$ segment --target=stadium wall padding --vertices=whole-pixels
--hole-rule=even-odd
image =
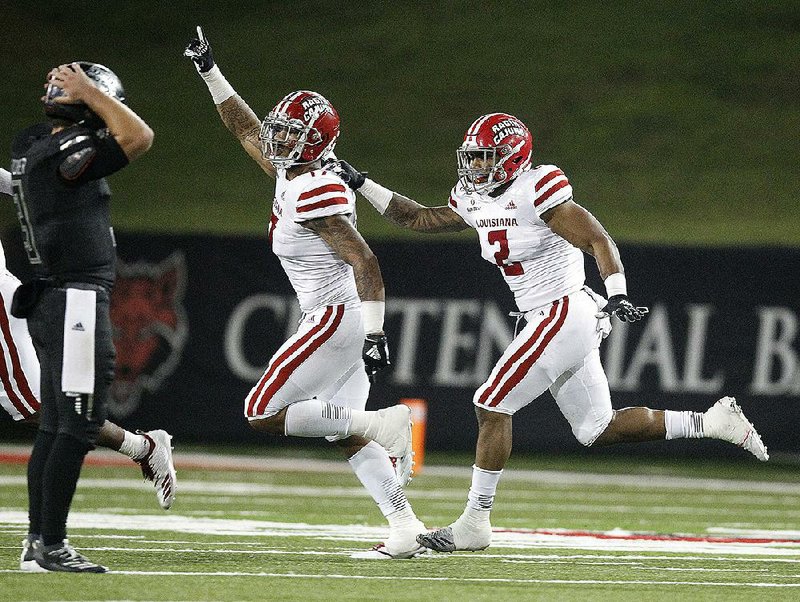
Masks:
[[[287,279],[263,237],[175,236],[118,233],[119,277],[112,304],[119,365],[111,416],[129,428],[166,428],[179,440],[199,442],[265,441],[250,431],[242,412],[243,400],[273,352],[295,327],[300,313]],[[800,250],[783,248],[721,249],[623,245],[621,249],[633,301],[651,307],[647,320],[630,326],[618,322],[601,349],[615,409],[638,404],[658,408],[704,410],[722,395],[735,395],[772,452],[800,453],[800,309],[796,276],[800,271]],[[380,261],[387,292],[387,330],[393,365],[372,389],[368,408],[385,407],[407,396],[428,400],[428,450],[470,450],[477,434],[471,397],[513,335],[513,300],[497,269],[481,259],[475,242],[432,242],[386,242],[371,245]],[[515,415],[515,449],[542,452],[580,450],[548,392]],[[676,453],[716,456],[740,452],[718,442],[677,441],[616,448],[624,453],[659,452],[669,447]],[[26,266],[15,235],[5,236],[9,268],[26,276]],[[603,292],[593,260],[587,256],[588,283]],[[3,414],[0,431],[4,438],[19,430]]]

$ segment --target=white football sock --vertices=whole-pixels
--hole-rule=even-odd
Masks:
[[[369,439],[373,438],[367,434],[374,418],[377,414],[377,411],[356,410],[354,408],[351,412],[351,422],[349,426],[349,434],[363,436]]]
[[[396,473],[386,450],[374,441],[371,441],[350,458],[349,462],[356,475],[375,501],[382,513],[387,519],[391,527],[400,527],[412,524],[417,524],[418,520],[411,507],[402,488],[397,480]]]
[[[491,471],[482,469],[474,465],[473,470],[472,481],[468,496],[467,510],[471,509],[482,513],[491,511],[496,491],[497,486],[503,471]]]
[[[149,450],[149,444],[143,435],[130,432],[126,430],[124,433],[124,439],[118,451],[134,460],[139,460],[145,457]]]
[[[284,425],[284,431],[287,436],[314,437],[338,436],[343,437],[348,435],[351,418],[351,409],[346,407],[338,406],[315,399],[293,403],[287,408]]]
[[[666,434],[666,440],[681,438],[701,438],[704,436],[703,431],[703,414],[698,412],[688,411],[679,411],[665,410],[664,415]]]

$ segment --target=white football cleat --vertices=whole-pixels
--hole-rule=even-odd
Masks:
[[[394,406],[376,411],[365,433],[365,437],[373,440],[386,449],[389,456],[395,458],[412,457],[412,424],[410,419],[411,409],[402,403]]]
[[[378,544],[369,550],[355,552],[349,557],[356,559],[389,560],[394,559],[410,559],[429,552],[428,550],[417,542],[418,534],[427,532],[423,522],[419,521],[413,526],[409,527],[390,529],[390,534],[386,542]]]
[[[412,477],[414,473],[414,452],[410,452],[412,453],[401,457],[389,457],[394,469],[399,483],[401,487],[405,487],[412,481]]]
[[[755,428],[748,420],[733,397],[724,397],[718,401],[703,414],[703,433],[705,437],[718,439],[732,443],[750,452],[760,461],[767,461],[769,457],[767,450]]]
[[[136,461],[141,467],[144,478],[154,483],[157,499],[161,507],[165,510],[169,510],[174,501],[176,493],[176,473],[173,462],[172,454],[171,435],[162,430],[156,430],[145,432],[138,431],[147,441],[149,449],[145,457]]]
[[[485,549],[491,544],[492,534],[491,526],[488,520],[478,522],[470,519],[463,515],[449,526],[435,531],[419,534],[416,539],[418,543],[429,549],[439,552],[470,551],[477,551]]]
[[[36,561],[34,555],[34,550],[32,545],[33,541],[28,535],[22,542],[22,552],[20,556],[20,570],[24,572],[37,573],[45,573],[49,571],[41,566]]]

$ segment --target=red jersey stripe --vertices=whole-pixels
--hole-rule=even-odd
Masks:
[[[454,208],[457,208],[457,203],[453,197],[451,196],[450,195],[449,201],[449,205]]]
[[[297,213],[303,213],[334,205],[347,205],[349,201],[346,197],[333,197],[321,200],[310,204],[297,207]]]
[[[549,315],[539,324],[533,334],[509,359],[500,370],[493,381],[484,391],[479,398],[478,403],[485,404],[487,400],[505,376],[511,369],[516,361],[523,357],[538,340],[542,332],[555,317],[556,315],[559,302],[557,301],[552,304]]]
[[[324,343],[334,334],[342,320],[344,313],[344,305],[339,305],[334,308],[336,313],[333,319],[331,326],[327,329],[318,337],[312,341],[310,345],[296,356],[287,364],[280,369],[276,377],[267,388],[263,396],[265,401],[260,403],[257,409],[259,413],[262,413],[268,404],[269,399],[283,386],[294,371],[304,362]]]
[[[551,196],[557,191],[567,186],[569,186],[569,182],[565,179],[559,182],[558,182],[551,187],[534,201],[534,206],[538,206],[546,200]]]
[[[9,371],[3,358],[0,358],[0,377],[9,400],[25,419],[40,409],[40,403],[31,390],[26,376],[23,371],[17,348],[10,330],[10,325],[4,302],[0,295],[0,328],[12,369]],[[12,377],[22,398],[18,396],[11,381]]]
[[[298,199],[300,201],[306,200],[314,197],[333,192],[342,193],[346,192],[345,186],[341,184],[332,183],[301,193]]]
[[[547,174],[536,183],[535,188],[536,193],[543,188],[546,184],[559,175],[564,176],[563,170],[557,169],[552,171]]]
[[[560,330],[564,323],[569,309],[569,297],[564,297],[559,316],[553,327],[547,332],[534,352],[520,364],[516,370],[500,388],[488,406],[493,407],[499,404],[512,389],[522,380],[542,354],[549,343]]]

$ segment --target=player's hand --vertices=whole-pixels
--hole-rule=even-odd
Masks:
[[[47,82],[44,86],[47,94],[41,99],[47,103],[68,104],[83,102],[87,95],[97,90],[92,81],[86,74],[78,63],[74,62],[69,64],[64,64],[54,68],[48,73]]]
[[[211,47],[204,35],[201,26],[197,25],[197,37],[192,39],[188,44],[184,51],[184,56],[189,57],[193,62],[198,72],[202,74],[213,68],[215,64]]]
[[[344,160],[336,160],[326,165],[326,168],[335,173],[354,191],[358,190],[364,183],[366,178],[366,172],[360,172]]]
[[[374,383],[378,372],[390,365],[387,339],[385,335],[381,334],[367,334],[365,340],[362,355],[369,380]]]
[[[626,295],[620,294],[609,298],[607,303],[596,317],[600,318],[614,315],[623,322],[634,322],[642,319],[649,311],[648,307],[634,306]]]

